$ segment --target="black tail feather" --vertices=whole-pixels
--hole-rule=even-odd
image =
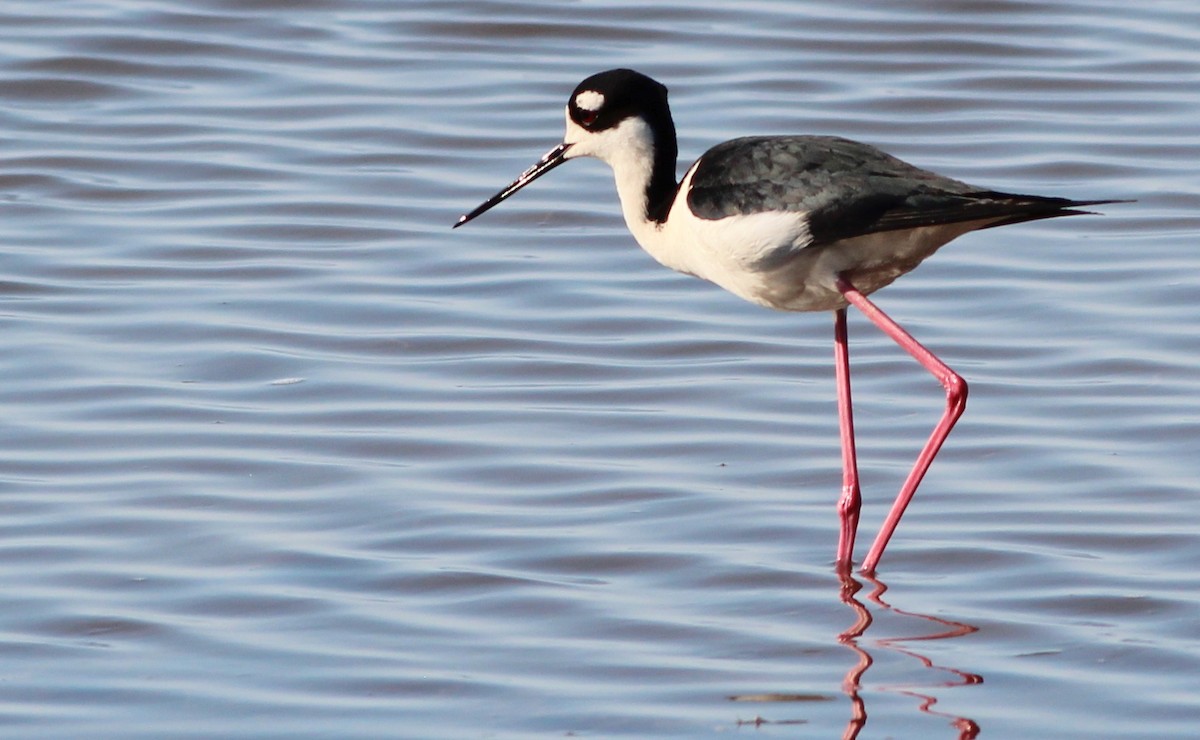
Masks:
[[[1004,204],[1006,209],[1010,209],[1010,215],[981,227],[985,229],[1044,219],[1078,215],[1100,215],[1096,211],[1080,210],[1086,207],[1099,205],[1134,202],[1133,200],[1115,199],[1085,200],[1074,200],[1063,198],[1019,195],[995,192],[973,194],[982,199]]]

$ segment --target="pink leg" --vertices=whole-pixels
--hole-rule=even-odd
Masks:
[[[840,277],[836,285],[847,301],[855,306],[878,327],[911,355],[944,386],[947,396],[947,406],[940,420],[919,455],[910,474],[905,481],[862,566],[862,573],[873,573],[888,543],[916,490],[946,438],[965,409],[967,394],[967,385],[965,381],[870,301],[846,279]]]
[[[847,338],[846,308],[835,311],[835,366],[843,468],[843,488],[837,507],[841,526],[836,563],[839,572],[848,573],[852,566],[853,552],[861,505],[861,497],[857,468],[849,370],[849,354]]]

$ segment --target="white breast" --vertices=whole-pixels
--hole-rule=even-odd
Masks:
[[[665,225],[644,222],[630,227],[641,246],[661,263],[673,269],[706,279],[753,303],[781,310],[796,311],[836,310],[847,304],[836,286],[837,277],[845,274],[862,293],[870,294],[910,271],[952,239],[986,225],[991,219],[873,233],[812,247],[806,212],[772,211],[713,220],[698,219],[687,206],[685,196],[694,168],[687,173]],[[779,250],[786,250],[787,259],[778,260]]]
[[[678,196],[664,224],[655,224],[642,219],[640,223],[630,223],[631,230],[640,245],[658,261],[667,267],[708,280],[751,302],[778,308],[769,297],[771,273],[761,271],[757,265],[780,248],[804,249],[811,240],[805,214],[800,212],[766,212],[709,220],[697,218],[687,206],[686,198],[695,166],[684,177]]]

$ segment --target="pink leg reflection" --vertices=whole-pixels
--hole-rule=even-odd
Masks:
[[[958,638],[978,631],[977,627],[935,616],[915,613],[895,608],[881,598],[888,588],[877,579],[866,575],[863,579],[874,587],[866,597],[868,601],[894,614],[923,620],[937,625],[940,629],[931,634],[902,637],[877,638],[871,641],[871,646],[885,649],[916,659],[927,668],[948,673],[952,678],[932,684],[936,688],[949,688],[979,684],[983,682],[982,676],[950,667],[935,664],[932,660],[905,646],[905,643]],[[843,690],[851,701],[851,716],[843,736],[844,740],[854,740],[867,722],[865,702],[860,693],[863,677],[873,663],[872,655],[860,642],[874,620],[868,607],[856,597],[863,585],[847,573],[842,578],[841,599],[854,611],[856,618],[854,625],[839,635],[838,640],[857,654],[856,664],[848,670],[843,682]],[[949,725],[959,731],[958,740],[972,740],[978,736],[980,728],[973,720],[935,710],[937,697],[909,688],[879,686],[878,690],[913,697],[919,701],[918,710],[924,713],[949,719]]]

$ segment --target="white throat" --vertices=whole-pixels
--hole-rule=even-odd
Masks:
[[[625,221],[630,231],[641,246],[662,263],[674,269],[683,269],[677,260],[667,258],[663,251],[661,236],[663,226],[648,217],[648,192],[654,160],[654,137],[649,125],[639,117],[627,118],[613,128],[598,132],[589,132],[576,125],[568,116],[565,142],[573,144],[567,155],[570,158],[588,156],[602,160],[613,169],[615,182]]]

